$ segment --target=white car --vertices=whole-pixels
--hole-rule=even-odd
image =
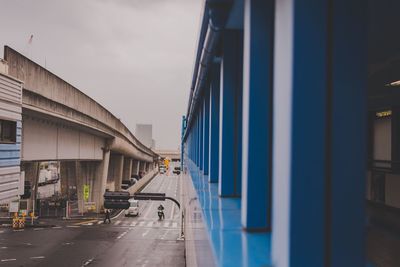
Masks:
[[[129,216],[133,215],[134,216],[138,216],[139,214],[139,201],[132,198],[128,200],[130,204],[129,208],[125,210],[125,216]]]

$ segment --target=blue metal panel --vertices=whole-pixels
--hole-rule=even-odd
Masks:
[[[241,129],[240,119],[236,118],[241,115],[242,70],[242,62],[243,48],[242,44],[243,38],[242,31],[232,30],[224,32],[223,59],[221,66],[220,110],[219,159],[219,194],[222,196],[240,196],[241,192],[241,174],[239,171],[241,167],[241,153]]]
[[[274,1],[270,0],[250,0],[245,3],[244,55],[245,53],[244,72],[243,105],[243,168],[242,177],[243,181],[242,196],[242,224],[247,229],[266,229],[270,228],[271,182],[271,159],[272,119],[272,96],[273,38],[274,12]]]
[[[210,135],[209,131],[210,115],[210,91],[209,89],[205,91],[205,92],[203,108],[203,173],[206,175],[210,174],[209,173],[209,143]]]
[[[20,160],[19,158],[17,159],[12,159],[0,160],[0,167],[6,167],[19,166],[20,164]]]
[[[0,151],[0,160],[13,159],[19,159],[20,157],[20,151],[18,150],[13,150],[9,151],[5,150],[1,150],[3,151]]]
[[[220,63],[215,63],[212,69],[212,79],[210,89],[210,149],[209,147],[210,154],[209,165],[210,169],[209,176],[209,182],[218,182],[219,166],[219,123],[220,101]]]

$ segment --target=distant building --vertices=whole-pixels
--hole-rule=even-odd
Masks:
[[[147,147],[150,148],[154,149],[155,147],[155,142],[153,138],[152,137],[152,125],[150,124],[136,124],[136,130],[135,135],[139,140],[139,141]]]
[[[21,134],[22,126],[22,82],[8,76],[8,67],[6,62],[0,59],[0,204],[9,204],[11,201],[19,199],[19,195],[22,195],[24,191],[24,179],[21,178],[20,161]]]

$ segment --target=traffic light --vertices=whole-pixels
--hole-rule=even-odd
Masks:
[[[32,187],[31,186],[31,182],[29,181],[25,181],[24,184],[24,193],[25,194],[21,195],[21,199],[29,199],[31,196]]]
[[[109,209],[128,209],[130,205],[129,201],[128,201],[131,197],[130,198],[129,192],[123,191],[118,191],[114,192],[108,191],[104,193],[104,208]]]

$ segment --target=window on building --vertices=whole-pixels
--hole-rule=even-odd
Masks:
[[[0,120],[0,143],[15,143],[16,141],[16,121]]]

